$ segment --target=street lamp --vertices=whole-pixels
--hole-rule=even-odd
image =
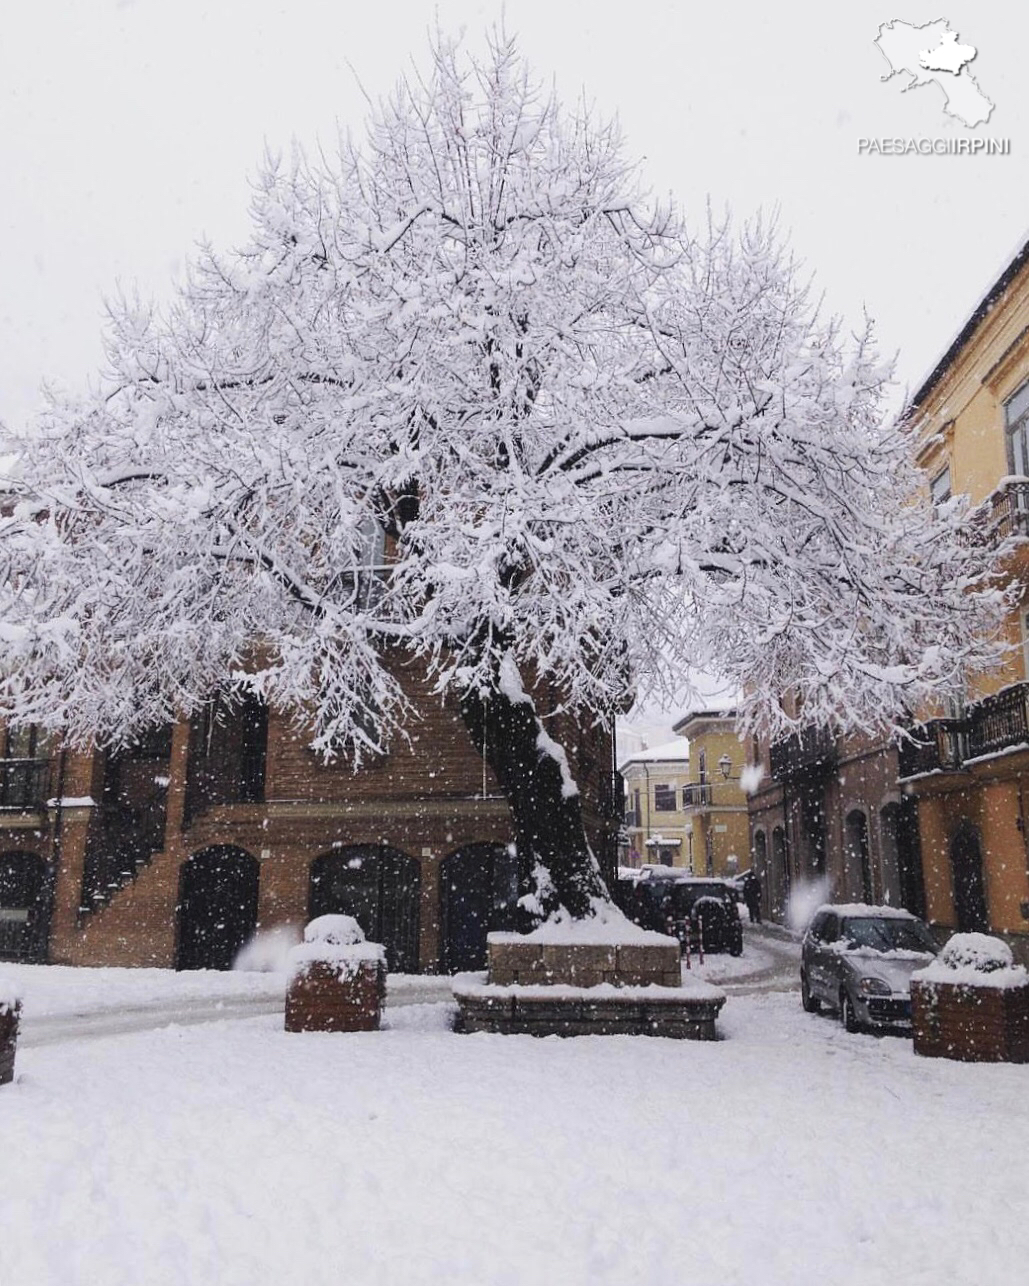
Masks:
[[[732,762],[727,753],[723,753],[717,762],[724,779],[728,781],[730,778]]]

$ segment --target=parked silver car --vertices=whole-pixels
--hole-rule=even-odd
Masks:
[[[897,908],[857,904],[820,907],[802,940],[801,991],[804,1010],[817,1013],[823,1002],[837,1011],[847,1031],[854,1032],[866,1027],[885,1029],[909,1029],[911,1022],[910,975],[917,969],[924,967],[939,950],[926,925],[914,915]]]

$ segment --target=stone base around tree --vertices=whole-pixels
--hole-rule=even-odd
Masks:
[[[488,938],[488,981],[495,986],[518,986],[555,985],[588,988],[606,984],[637,987],[651,985],[677,988],[681,983],[681,949],[678,940],[651,933],[646,935],[647,940],[606,944],[583,942],[565,943],[534,939],[513,934],[493,933]]]
[[[489,972],[457,975],[452,983],[458,1007],[455,1030],[462,1033],[483,1032],[540,1035],[645,1035],[700,1040],[717,1040],[715,1021],[726,999],[723,992],[703,982],[682,983],[679,942],[651,933],[643,940],[608,943],[547,941],[510,934],[491,934],[488,945]]]

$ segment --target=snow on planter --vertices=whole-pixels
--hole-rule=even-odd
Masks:
[[[289,976],[286,998],[285,1027],[287,1031],[356,1031],[377,1030],[380,1025],[386,978],[385,947],[368,941],[355,918],[344,915],[325,915],[310,922],[304,930],[304,941],[290,951],[287,957]]]
[[[914,1052],[928,1057],[945,1057],[965,1061],[1029,1062],[1029,971],[1015,963],[1009,945],[997,938],[979,933],[955,934],[931,964],[912,975],[911,985]]]
[[[12,983],[0,976],[0,1085],[10,1082],[13,1078],[15,1056],[21,1007],[19,994]]]

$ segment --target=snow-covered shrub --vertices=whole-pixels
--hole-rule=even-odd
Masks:
[[[365,934],[355,917],[343,914],[326,914],[309,921],[304,930],[304,943],[323,943],[338,946],[351,946],[365,941]]]
[[[1015,963],[1011,948],[1000,939],[980,933],[959,933],[954,935],[930,965],[912,975],[912,982],[1006,989],[1029,985],[1029,973],[1024,966]]]
[[[947,968],[955,970],[969,967],[980,973],[989,973],[1013,967],[1014,958],[1010,948],[1002,939],[980,933],[958,933],[951,938],[940,953],[940,963]]]
[[[382,945],[366,941],[364,932],[355,918],[344,914],[331,914],[314,918],[305,928],[303,942],[292,949],[287,956],[287,968],[293,977],[315,964],[334,966],[340,979],[355,977],[361,966],[367,964],[386,967],[385,949]]]

